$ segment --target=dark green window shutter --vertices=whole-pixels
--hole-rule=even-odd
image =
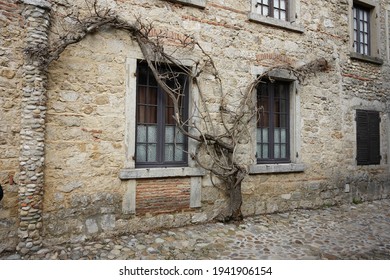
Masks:
[[[357,134],[357,156],[356,160],[358,165],[380,164],[380,158],[381,160],[380,151],[380,119],[379,112],[362,110],[356,110]]]

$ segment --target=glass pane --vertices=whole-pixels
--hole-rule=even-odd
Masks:
[[[147,153],[148,158],[148,162],[155,162],[157,157],[157,145],[155,144],[152,144],[148,145],[148,155]]]
[[[281,102],[281,112],[286,113],[287,113],[287,100],[282,99]]]
[[[368,34],[364,34],[364,43],[368,43]]]
[[[269,3],[269,0],[262,0],[261,2],[265,5],[267,5],[268,7]]]
[[[149,126],[148,129],[148,143],[156,143],[157,141],[157,126]]]
[[[262,130],[261,128],[257,128],[256,131],[256,141],[257,143],[262,142]]]
[[[286,0],[281,0],[281,1],[280,5],[281,3],[280,7],[281,9],[286,10]]]
[[[165,129],[165,143],[174,143],[175,129],[175,127],[173,126],[166,126]]]
[[[280,144],[275,144],[274,147],[274,157],[275,159],[280,158]]]
[[[287,151],[287,147],[286,144],[282,144],[281,147],[281,158],[286,158]]]
[[[274,133],[274,142],[276,143],[280,143],[280,130],[279,128],[275,128]]]
[[[165,161],[173,161],[174,157],[174,145],[172,144],[165,144],[165,152],[164,150],[165,157]]]
[[[147,72],[148,72],[146,67],[142,66],[140,66],[138,70],[138,83],[143,85],[147,85]]]
[[[152,86],[157,86],[157,81],[155,79],[151,70],[149,70],[149,85]]]
[[[355,18],[353,21],[354,28],[356,31],[357,27],[357,21]]]
[[[368,21],[368,13],[366,11],[362,11],[363,15],[363,19],[364,21]]]
[[[184,151],[183,153],[184,146],[182,145],[176,145],[175,154],[175,161],[182,161],[183,159],[183,155]]]
[[[282,11],[280,13],[280,19],[282,20],[286,20],[287,19],[286,14],[286,12]]]
[[[147,127],[144,125],[138,125],[137,128],[137,142],[141,142],[145,143],[146,141],[146,131]]]
[[[368,46],[366,45],[364,45],[364,53],[362,54],[368,55]]]
[[[262,12],[260,11],[261,14],[265,16],[268,16],[269,14],[269,8],[265,6],[262,8]]]
[[[177,128],[176,137],[176,143],[184,143],[184,136]]]
[[[287,143],[286,134],[286,129],[284,128],[279,129],[281,130],[281,141],[279,142],[283,143]]]
[[[264,128],[263,130],[262,128],[262,135],[263,133],[262,137],[262,141],[263,143],[267,143],[269,142],[268,138],[269,140],[268,133],[268,128]]]
[[[287,126],[287,116],[286,114],[282,114],[280,117],[280,127],[282,127],[286,128]]]
[[[269,157],[268,154],[269,149],[268,144],[263,144],[262,147],[262,153],[261,158],[264,158],[265,159]]]
[[[257,148],[256,153],[258,158],[262,158],[261,149],[261,144],[257,144]]]
[[[148,106],[147,108],[146,106],[145,115],[146,123],[154,124],[157,123],[157,106]]]
[[[368,31],[368,23],[364,23],[364,30],[363,30],[366,34]]]
[[[361,21],[360,20],[359,25],[360,31],[363,31],[363,22]]]
[[[146,162],[146,145],[144,144],[138,144],[136,150],[136,160],[139,162]]]
[[[279,8],[279,1],[281,0],[274,0],[274,6],[275,8]]]
[[[280,10],[274,10],[274,18],[280,19]]]

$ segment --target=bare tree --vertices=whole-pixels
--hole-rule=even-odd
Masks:
[[[174,108],[174,119],[180,132],[197,143],[195,151],[190,154],[191,158],[201,167],[209,172],[211,177],[217,177],[223,184],[218,184],[229,198],[227,207],[217,218],[222,221],[241,220],[242,216],[241,210],[242,200],[241,184],[248,173],[250,163],[240,158],[240,143],[251,138],[251,126],[261,115],[261,111],[257,107],[253,94],[256,88],[268,75],[273,69],[286,69],[296,75],[300,81],[309,73],[328,70],[328,63],[323,59],[315,60],[300,68],[295,69],[289,65],[280,65],[273,67],[250,83],[245,90],[225,91],[223,85],[223,78],[220,74],[213,59],[192,36],[184,36],[177,42],[173,51],[166,51],[167,34],[162,31],[156,33],[153,24],[142,21],[139,17],[134,16],[134,22],[130,23],[120,18],[116,13],[106,9],[98,7],[97,0],[92,3],[86,1],[89,12],[88,16],[80,16],[75,10],[58,16],[54,20],[66,21],[67,30],[53,30],[53,38],[48,49],[25,49],[27,55],[38,57],[43,68],[47,68],[51,62],[58,59],[63,51],[70,45],[80,42],[88,35],[97,32],[103,28],[112,28],[126,31],[132,39],[137,42],[150,69],[159,85],[173,102]],[[199,96],[199,102],[193,105],[198,113],[184,117],[180,109],[180,103],[183,98],[183,89],[178,79],[178,74],[184,74],[188,77]],[[218,112],[211,111],[207,98],[201,83],[203,75],[212,75],[219,94],[218,98],[219,106]],[[185,67],[175,55],[177,50],[195,50],[199,53],[198,59],[193,62],[193,67]],[[233,97],[235,98],[234,106],[230,106]],[[162,64],[165,70],[160,71]]]

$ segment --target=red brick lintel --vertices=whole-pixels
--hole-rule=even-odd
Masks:
[[[362,81],[372,81],[372,79],[365,78],[357,75],[344,73],[343,72],[342,76],[345,77],[356,79]]]

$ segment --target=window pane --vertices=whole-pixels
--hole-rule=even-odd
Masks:
[[[275,8],[279,8],[279,1],[281,0],[274,0],[274,6]]]
[[[268,143],[269,141],[268,132],[268,128],[264,128],[263,130],[262,128],[262,135],[263,133],[262,138],[262,142],[264,143]]]
[[[147,145],[145,144],[137,144],[136,153],[136,160],[139,162],[146,162],[146,149]]]
[[[165,144],[165,161],[173,161],[174,157],[174,144]]]
[[[261,158],[265,159],[269,158],[269,149],[268,144],[264,144],[263,143],[262,148]]]
[[[176,143],[184,143],[184,137],[183,133],[181,133],[177,128],[176,130],[176,134],[175,132],[176,138]]]
[[[156,106],[147,106],[149,107],[144,107],[146,108],[145,113],[145,117],[146,123],[152,124],[156,124],[157,122],[157,113],[158,107]]]
[[[285,20],[287,20],[286,13],[287,12],[281,11],[280,14],[280,19]]]
[[[156,79],[155,79],[151,70],[149,70],[149,81],[148,81],[150,86],[156,86],[158,85]]]
[[[281,155],[280,153],[281,158],[286,158],[287,150],[286,144],[281,144]]]
[[[175,127],[173,126],[166,126],[165,129],[165,142],[168,143],[174,143],[174,137]]]
[[[138,125],[137,128],[137,142],[141,142],[146,143],[146,133],[147,127],[144,125]]]
[[[177,144],[175,150],[175,161],[181,161],[183,160],[183,156],[184,150],[183,152],[184,146],[180,144]]]
[[[148,126],[148,143],[157,143],[157,126]]]
[[[286,0],[282,0],[280,1],[281,3],[280,4],[280,8],[284,10],[286,10]]]
[[[274,157],[275,159],[279,159],[280,157],[280,144],[275,144],[274,147]]]
[[[274,133],[274,142],[276,143],[280,143],[280,130],[279,128],[275,128]]]
[[[279,142],[283,143],[287,143],[286,133],[286,129],[284,128],[279,129],[281,130],[281,141]]]
[[[148,162],[155,162],[157,159],[157,145],[155,144],[149,144],[148,147]]]
[[[147,85],[147,72],[148,72],[146,67],[139,67],[138,70],[138,84],[141,85]]]

